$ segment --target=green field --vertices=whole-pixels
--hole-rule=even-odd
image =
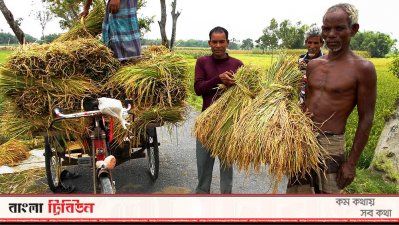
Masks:
[[[0,64],[3,64],[6,60],[8,56],[9,56],[12,51],[6,50],[0,50]]]

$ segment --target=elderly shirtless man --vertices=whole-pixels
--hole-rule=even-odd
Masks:
[[[312,115],[312,120],[317,123],[322,134],[318,137],[320,143],[334,160],[328,160],[322,174],[319,170],[318,176],[312,176],[310,180],[319,185],[321,193],[338,193],[355,179],[356,171],[356,165],[368,140],[373,121],[376,101],[376,71],[372,63],[357,55],[350,48],[351,38],[359,31],[358,16],[358,10],[351,4],[338,4],[329,8],[323,17],[322,36],[329,51],[328,55],[310,61],[307,68],[308,85],[306,91],[305,107]],[[345,145],[345,128],[348,117],[357,105],[359,120],[352,147],[347,158],[344,157]],[[288,186],[287,193],[311,193],[313,189],[306,182],[290,181]]]

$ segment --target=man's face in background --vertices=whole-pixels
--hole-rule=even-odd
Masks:
[[[319,54],[324,43],[321,38],[322,37],[316,36],[312,37],[308,37],[305,43],[305,45],[308,50],[308,55],[310,58],[314,58],[315,57]]]

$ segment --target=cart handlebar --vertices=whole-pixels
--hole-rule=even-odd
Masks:
[[[57,118],[64,119],[70,119],[75,118],[88,117],[100,115],[102,114],[100,110],[87,111],[81,112],[76,113],[66,114],[61,113],[61,109],[60,108],[56,108],[55,107],[54,112]]]
[[[72,119],[86,117],[91,117],[103,115],[107,115],[115,117],[120,119],[124,118],[128,115],[130,110],[132,106],[130,102],[129,101],[126,108],[120,106],[116,109],[118,109],[121,111],[118,113],[116,113],[111,110],[93,110],[80,112],[67,114],[63,114],[61,108],[54,108],[54,113],[57,117],[51,122],[50,127],[51,128],[54,122],[56,122],[60,120],[68,119]],[[109,99],[112,100],[117,100],[115,99]]]

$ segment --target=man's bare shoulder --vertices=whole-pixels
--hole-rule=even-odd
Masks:
[[[376,81],[376,72],[374,64],[370,61],[358,55],[354,54],[353,55],[352,59],[355,67],[357,68],[359,81],[369,83],[367,82],[375,83]]]
[[[373,76],[374,75],[375,77],[376,70],[375,72],[375,67],[373,63],[365,58],[362,57],[353,53],[348,59],[349,60],[351,60],[356,69],[362,73],[360,74],[368,74]]]
[[[376,69],[375,68],[374,64],[370,61],[358,55],[355,55],[354,60],[355,60],[357,65],[362,69],[368,70],[372,69]]]
[[[320,65],[324,64],[328,62],[328,59],[326,55],[323,55],[323,56],[316,58],[310,61],[309,61],[308,65],[308,69],[310,66],[310,68],[317,67],[319,65]]]

